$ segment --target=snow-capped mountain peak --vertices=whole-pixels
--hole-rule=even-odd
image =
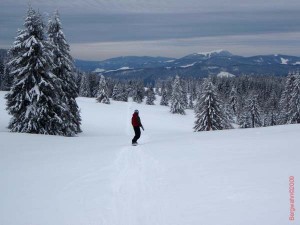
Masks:
[[[228,72],[222,71],[218,74],[217,73],[217,77],[227,78],[231,77],[235,77],[235,75]]]
[[[216,54],[217,53],[218,54],[224,51],[225,50],[222,49],[213,51],[205,52],[201,52],[195,53],[199,55],[204,55],[208,56],[212,54]]]
[[[207,52],[199,52],[194,54],[197,55],[202,55],[208,58],[210,58],[210,57],[218,55],[219,56],[229,56],[233,55],[229,52],[222,49],[219,50],[218,50]]]

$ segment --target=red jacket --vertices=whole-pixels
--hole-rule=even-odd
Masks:
[[[135,127],[139,126],[138,127],[142,126],[139,115],[137,114],[139,113],[134,113],[132,117],[132,121],[131,121],[133,126]]]

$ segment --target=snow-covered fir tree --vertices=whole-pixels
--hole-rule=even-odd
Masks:
[[[195,122],[194,131],[202,131],[219,130],[228,129],[232,128],[232,127],[224,111],[223,104],[220,100],[216,89],[211,80],[211,77],[204,80],[201,94],[199,96],[196,103],[195,108],[196,121]]]
[[[170,78],[168,78],[165,83],[165,87],[167,95],[167,100],[170,101],[172,94],[173,87],[172,86],[174,81]]]
[[[287,111],[288,115],[288,120],[287,122],[291,124],[300,123],[300,77],[299,70],[298,72],[294,74],[294,78],[292,87],[294,88],[291,91],[291,97],[288,105],[289,107]]]
[[[274,91],[273,91],[268,102],[267,103],[267,112],[265,116],[266,117],[265,121],[264,126],[273,126],[278,124],[278,110],[279,100],[276,95]]]
[[[3,64],[1,78],[0,90],[5,91],[9,91],[12,85],[13,79],[13,78],[9,71],[9,66],[6,58],[4,61],[3,59]]]
[[[191,89],[190,94],[192,98],[192,101],[195,101],[197,98],[197,90],[195,82],[194,81],[191,85]]]
[[[77,70],[75,66],[74,73],[74,78],[76,85],[77,88],[76,91],[78,94],[79,96],[79,92],[81,81],[81,79],[83,72],[78,69]]]
[[[4,59],[0,58],[0,89],[2,85],[2,81],[4,77],[5,66],[4,63]]]
[[[79,91],[79,96],[84,97],[91,97],[91,93],[90,82],[89,75],[87,73],[83,73],[81,79],[81,81]]]
[[[238,99],[237,95],[237,91],[235,86],[234,85],[231,89],[229,96],[229,102],[233,116],[237,116],[238,111],[237,106],[238,108],[238,103],[237,99]]]
[[[290,106],[292,95],[292,91],[294,88],[294,82],[295,78],[294,73],[289,73],[286,79],[285,86],[281,96],[280,103],[280,124],[285,124],[289,123],[289,114]]]
[[[234,117],[231,107],[227,102],[226,104],[223,100],[222,103],[223,101],[223,106],[224,112],[226,116],[226,117],[230,123],[235,123],[236,121],[236,117]]]
[[[70,47],[66,40],[62,27],[58,11],[56,11],[53,16],[48,23],[48,37],[53,49],[52,54],[53,52],[54,66],[52,72],[59,78],[61,79],[61,87],[64,93],[61,97],[61,101],[65,103],[68,108],[67,113],[64,117],[65,122],[64,124],[66,132],[69,136],[73,136],[81,131],[80,124],[81,126],[81,118],[79,108],[76,101],[76,97],[78,97],[78,88],[75,80],[73,60],[70,54]]]
[[[112,99],[116,101],[120,101],[120,96],[122,91],[120,85],[119,81],[118,83],[115,84],[113,90],[112,95]]]
[[[128,102],[128,89],[126,85],[124,84],[121,85],[122,93],[121,91],[120,101]]]
[[[168,106],[168,96],[166,88],[163,88],[161,92],[162,93],[161,98],[160,105],[167,106]]]
[[[1,81],[0,90],[5,91],[9,91],[11,88],[14,78],[14,77],[11,72],[10,74],[10,69],[11,65],[8,63],[13,60],[14,56],[13,55],[13,51],[16,53],[16,49],[15,47],[15,51],[12,47],[6,54],[3,58],[1,56],[0,60],[3,63]],[[20,32],[22,31],[18,31],[18,33]]]
[[[108,97],[108,89],[105,78],[103,75],[101,75],[99,83],[99,87],[96,100],[97,100],[97,102],[106,104],[110,104],[110,101]]]
[[[193,97],[192,93],[189,97],[189,100],[188,107],[186,108],[190,109],[194,109]]]
[[[258,96],[254,94],[251,94],[247,100],[246,105],[239,122],[241,128],[251,128],[260,127],[262,126],[261,111],[258,101]]]
[[[132,99],[133,97],[133,101],[139,103],[143,102],[144,97],[145,93],[143,84],[142,82],[138,82],[134,87],[133,94]]]
[[[185,113],[184,108],[185,110],[186,104],[184,100],[183,92],[179,76],[176,76],[174,82],[173,81],[172,92],[171,101],[170,112],[174,114],[180,114],[184,115]]]
[[[239,115],[238,122],[239,126],[242,128],[251,128],[251,117],[249,116],[249,112],[245,111],[244,111]]]
[[[113,90],[115,83],[116,82],[112,79],[108,77],[106,77],[106,82],[108,89],[108,97],[111,98],[112,98]]]
[[[100,76],[98,74],[94,73],[89,73],[90,88],[91,96],[91,97],[95,97],[96,99],[98,91],[99,87]]]
[[[132,80],[128,80],[130,81],[126,83],[126,88],[128,95],[128,97],[132,97],[134,92],[134,82]]]
[[[151,87],[147,90],[147,94],[146,103],[148,105],[154,105],[154,100],[156,99],[154,91],[152,87]]]
[[[185,82],[182,80],[180,80],[182,91],[182,99],[184,106],[185,109],[188,108],[188,103],[190,102],[188,102],[187,89],[186,91],[187,87],[186,82]]]
[[[128,95],[124,86],[119,82],[117,82],[114,87],[112,95],[112,99],[116,101],[127,101],[128,97]]]
[[[14,76],[14,81],[10,91],[6,96],[7,102],[7,109],[12,118],[9,125],[9,129],[13,132],[44,134],[55,135],[68,135],[64,129],[64,117],[67,112],[67,106],[62,102],[60,97],[63,93],[61,86],[61,80],[51,72],[54,66],[52,59],[53,57],[51,50],[51,46],[45,37],[44,31],[45,27],[40,14],[30,7],[27,12],[24,25],[24,29],[19,31],[15,41],[10,51],[11,59],[9,63],[11,76]]]

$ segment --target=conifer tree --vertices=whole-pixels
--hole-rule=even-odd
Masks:
[[[76,90],[76,91],[78,94],[79,97],[79,92],[81,81],[81,79],[83,72],[82,72],[78,69],[75,68],[74,75],[74,77],[77,89]]]
[[[172,86],[174,81],[169,78],[165,83],[165,87],[167,95],[167,100],[170,101],[171,99],[173,87]]]
[[[234,116],[236,116],[238,112],[237,107],[238,107],[237,96],[237,91],[235,86],[234,85],[231,89],[229,96],[229,102],[231,109],[232,112]]]
[[[3,70],[1,78],[1,83],[0,90],[5,91],[9,91],[12,85],[13,80],[13,76],[12,75],[9,71],[9,65],[7,61],[5,59],[3,62],[4,66],[3,64]]]
[[[231,107],[229,104],[223,102],[222,107],[223,105],[223,110],[226,116],[226,117],[230,123],[235,123],[236,121],[236,117],[234,117]]]
[[[79,96],[84,97],[91,97],[91,95],[90,82],[88,74],[84,73],[83,72],[81,79],[80,87],[79,92]]]
[[[152,87],[150,87],[147,92],[147,96],[146,103],[148,105],[154,105],[154,100],[156,99],[154,91]]]
[[[249,128],[253,127],[251,125],[251,116],[249,116],[249,112],[245,110],[244,111],[243,110],[239,116],[239,121],[238,119],[239,125],[242,128]]]
[[[99,83],[99,87],[96,100],[97,100],[97,102],[106,104],[110,104],[110,101],[108,97],[108,89],[105,78],[103,75],[101,75]]]
[[[171,104],[170,108],[170,112],[174,114],[180,114],[184,115],[185,113],[184,108],[185,110],[186,104],[184,101],[183,92],[181,85],[180,79],[177,75],[173,83],[172,89]]]
[[[285,124],[289,123],[289,114],[290,106],[292,95],[292,91],[294,88],[294,83],[295,77],[293,73],[289,73],[286,79],[285,86],[284,90],[283,90],[280,101],[280,124]]]
[[[144,87],[142,82],[137,83],[134,87],[133,94],[132,98],[133,96],[133,101],[139,103],[143,102],[144,96],[145,90],[144,92]]]
[[[112,98],[113,90],[115,83],[116,82],[112,79],[108,77],[106,77],[106,82],[108,89],[108,97],[111,98]]]
[[[193,97],[192,93],[189,97],[189,101],[188,106],[189,109],[194,109]]]
[[[1,57],[0,60],[0,89],[1,91],[2,81],[4,77],[5,66],[4,65],[4,61]]]
[[[275,92],[273,91],[270,97],[270,99],[267,104],[268,106],[268,111],[266,116],[266,118],[267,116],[265,125],[268,126],[273,126],[278,124],[278,109],[279,101],[277,97],[276,96]]]
[[[123,87],[122,86],[120,82],[117,82],[114,87],[112,95],[112,99],[116,101],[124,101]]]
[[[196,119],[194,129],[196,131],[202,131],[219,130],[228,129],[232,128],[232,127],[227,118],[223,108],[223,103],[219,99],[216,89],[211,80],[211,78],[206,78],[202,86],[202,92],[198,98],[195,108]]]
[[[190,93],[192,98],[192,102],[193,101],[197,99],[197,92],[195,84],[193,82],[191,89],[191,93]]]
[[[126,90],[128,94],[128,97],[132,97],[134,92],[134,85],[132,81],[131,80],[127,83],[126,84]]]
[[[289,102],[288,115],[288,123],[292,124],[299,123],[300,123],[300,76],[299,72],[298,72],[294,74],[293,87],[293,88],[291,91],[291,97]]]
[[[184,109],[188,108],[188,100],[187,93],[186,88],[187,90],[186,83],[182,80],[180,80],[180,83],[182,92],[181,96],[182,94],[182,100],[184,107]]]
[[[258,103],[258,96],[254,94],[251,94],[248,99],[243,113],[241,117],[240,126],[243,128],[251,128],[260,127],[262,126],[261,111],[260,107]]]
[[[122,89],[120,97],[120,101],[128,102],[128,93],[129,95],[128,90],[126,86],[127,85],[122,84],[124,85],[121,85],[121,91]]]
[[[99,75],[94,73],[90,73],[89,76],[90,81],[91,97],[95,97],[96,99],[98,91],[99,87],[99,83],[100,79]]]
[[[51,72],[54,66],[52,59],[51,47],[45,38],[44,29],[45,27],[41,15],[30,7],[28,10],[24,25],[24,29],[19,31],[13,46],[10,50],[11,59],[9,63],[11,76],[14,76],[14,81],[10,91],[6,96],[7,102],[7,109],[12,118],[9,125],[10,131],[15,132],[30,133],[56,135],[69,135],[63,130],[64,118],[67,106],[61,101],[60,97],[63,93],[61,86],[61,81]]]
[[[168,106],[168,97],[166,88],[163,88],[161,92],[162,93],[161,102],[160,100],[160,105],[167,106]]]
[[[48,23],[48,37],[51,44],[53,48],[52,53],[53,53],[54,65],[52,72],[61,80],[61,87],[64,93],[61,97],[61,101],[65,103],[67,107],[68,111],[66,115],[64,115],[65,121],[65,129],[69,136],[73,136],[81,131],[80,124],[81,126],[81,118],[79,108],[76,101],[76,97],[78,97],[78,88],[75,80],[73,60],[70,54],[70,47],[66,40],[62,27],[58,11],[56,11],[53,16]]]

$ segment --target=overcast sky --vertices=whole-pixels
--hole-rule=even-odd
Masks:
[[[275,54],[279,53],[300,56],[300,0],[294,0],[166,0],[62,0],[33,0],[29,3],[44,15],[45,19],[57,8],[60,12],[65,34],[71,46],[72,54],[75,58],[95,60],[99,60],[118,56],[133,55],[167,56],[172,57],[181,57],[190,53],[222,49],[245,56],[261,54]],[[28,1],[16,0],[0,0],[0,48],[9,48],[13,42],[17,29],[23,27],[23,22],[28,6]]]

